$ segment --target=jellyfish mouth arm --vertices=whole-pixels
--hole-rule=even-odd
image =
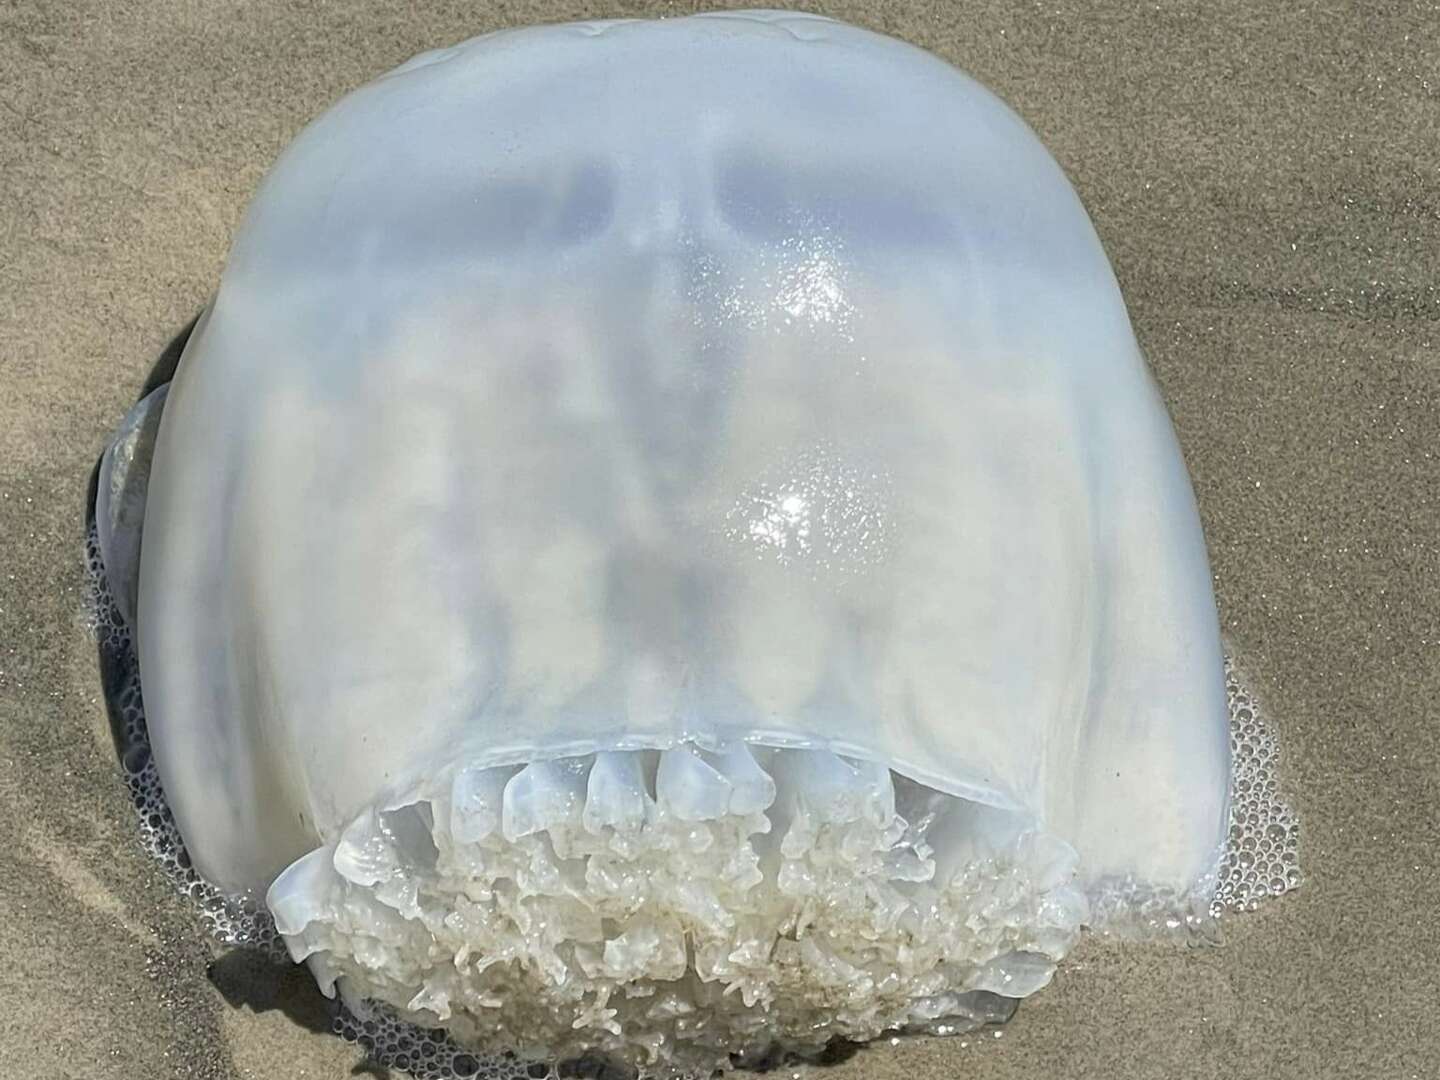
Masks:
[[[360,813],[337,840],[294,861],[271,885],[266,899],[294,959],[308,963],[326,993],[382,1002],[422,1027],[444,1025],[463,1042],[554,1058],[599,1051],[633,1063],[707,1067],[779,1040],[794,1049],[817,1050],[833,1037],[872,1038],[887,1030],[961,1029],[1007,1016],[1013,1001],[1045,986],[1086,918],[1086,899],[1072,882],[1077,854],[1023,814],[939,793],[875,763],[818,749],[736,742],[711,751],[686,742],[662,751],[613,751],[506,766],[458,765],[432,776],[422,788]],[[698,1007],[707,1013],[703,1026],[689,1022]]]

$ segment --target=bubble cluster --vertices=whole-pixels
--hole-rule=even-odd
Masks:
[[[1225,671],[1232,757],[1232,797],[1227,845],[1218,874],[1218,885],[1210,911],[1216,917],[1228,910],[1253,911],[1262,900],[1279,896],[1300,886],[1302,879],[1298,857],[1298,822],[1292,809],[1281,797],[1278,778],[1279,748],[1252,695],[1244,688],[1232,660],[1227,657]]]
[[[131,646],[129,629],[124,622],[110,592],[100,553],[97,530],[92,523],[88,532],[84,549],[85,567],[83,593],[85,625],[101,650],[102,656],[111,655],[118,657]]]
[[[346,1041],[361,1046],[370,1060],[383,1067],[403,1070],[417,1080],[550,1080],[588,1075],[540,1063],[528,1062],[510,1054],[480,1054],[458,1047],[442,1029],[427,1030],[399,1019],[382,1006],[366,1002],[355,1012],[341,1005],[332,1029]],[[600,1078],[600,1072],[587,1074]]]
[[[554,1064],[526,1060],[510,1053],[483,1054],[456,1045],[443,1029],[424,1029],[396,1017],[387,1007],[366,1001],[355,1011],[340,1005],[332,1030],[346,1041],[361,1046],[371,1061],[383,1068],[403,1070],[415,1080],[709,1080],[711,1073],[671,1071],[657,1074],[641,1074],[597,1056]]]

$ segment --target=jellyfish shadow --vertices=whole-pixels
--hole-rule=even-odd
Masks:
[[[114,747],[123,769],[132,772],[127,763],[127,753],[133,759],[138,751],[135,741],[133,724],[127,724],[127,695],[136,691],[132,671],[134,664],[133,646],[127,641],[118,641],[112,635],[97,635],[98,668]],[[183,352],[202,314],[202,309],[177,332],[157,357],[136,399],[137,403],[174,378]],[[97,496],[103,453],[96,461],[89,478],[83,515],[83,525],[86,538],[95,536]],[[103,602],[104,590],[98,590],[97,603]],[[92,572],[101,568],[92,565]]]
[[[307,970],[299,965],[280,966],[267,954],[256,949],[236,948],[227,952],[209,965],[206,977],[231,1007],[261,1014],[278,1011],[292,1022],[314,1033],[333,1033],[334,1009],[331,1002],[320,994]]]

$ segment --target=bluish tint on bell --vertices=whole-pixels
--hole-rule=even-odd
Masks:
[[[1204,902],[1213,888],[1230,795],[1225,686],[1204,544],[1186,472],[1099,241],[1063,174],[1026,126],[988,92],[937,58],[896,41],[814,16],[751,13],[505,31],[414,62],[348,96],[303,132],[263,182],[164,407],[145,508],[136,630],[154,754],[196,867],[227,890],[268,895],[281,929],[328,989],[378,998],[480,1046],[508,1040],[556,1054],[596,1048],[636,1061],[710,1061],[755,1046],[957,1023],[1044,985],[1096,900],[1124,894]],[[106,565],[135,557],[117,541]]]

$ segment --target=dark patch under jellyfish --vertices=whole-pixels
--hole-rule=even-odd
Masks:
[[[1217,898],[1232,799],[1226,679],[1203,538],[1185,467],[1096,234],[1064,175],[1027,127],[990,93],[940,60],[900,42],[813,16],[749,14],[575,25],[497,33],[418,58],[347,97],[303,131],[267,177],[236,238],[218,293],[191,336],[173,382],[131,414],[101,466],[97,538],[119,614],[134,631],[155,765],[196,871],[228,897],[267,904],[281,937],[327,993],[377,1003],[464,1046],[558,1059],[596,1053],[658,1073],[903,1030],[943,1030],[992,1019],[1046,984],[1084,926],[1202,915]]]

